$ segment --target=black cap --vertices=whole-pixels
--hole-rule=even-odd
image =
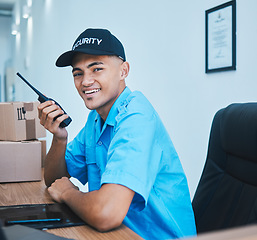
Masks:
[[[71,51],[68,51],[64,53],[58,58],[56,62],[56,66],[63,67],[71,65],[73,57],[77,52],[82,53],[94,55],[115,55],[119,57],[124,61],[126,60],[124,49],[122,44],[115,36],[111,34],[111,32],[105,29],[94,29],[90,28],[81,33],[74,43]]]

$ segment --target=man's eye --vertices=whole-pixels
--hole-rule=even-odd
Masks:
[[[102,70],[104,68],[96,68],[92,71],[95,72],[97,72]]]
[[[78,73],[80,72],[76,73],[73,73],[73,77],[77,77],[82,75],[82,73]]]

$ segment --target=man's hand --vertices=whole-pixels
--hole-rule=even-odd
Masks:
[[[71,183],[71,182],[67,177],[63,177],[60,179],[58,179],[53,183],[51,185],[48,189],[48,191],[52,198],[57,202],[61,203],[63,202],[62,195],[67,191],[71,189],[75,189],[78,190],[78,187],[77,187]]]
[[[54,134],[56,138],[61,139],[67,139],[67,130],[64,128],[60,128],[59,126],[62,121],[68,118],[68,115],[64,114],[63,110],[57,105],[53,101],[49,100],[40,104],[38,107],[38,116],[40,120],[40,124],[44,126],[47,130]]]

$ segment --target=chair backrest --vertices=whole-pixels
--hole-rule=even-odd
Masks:
[[[225,108],[218,111],[214,117],[211,129],[207,157],[203,171],[196,191],[192,203],[194,211],[198,233],[215,230],[223,229],[257,222],[257,103],[242,103],[238,104],[232,104]]]

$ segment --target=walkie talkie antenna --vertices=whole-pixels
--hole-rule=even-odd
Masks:
[[[30,86],[30,88],[32,88],[39,96],[42,95],[43,95],[43,94],[29,83],[18,71],[17,74],[26,84]]]
[[[39,102],[43,103],[44,102],[50,100],[54,101],[56,105],[57,105],[63,110],[64,114],[67,114],[64,110],[54,99],[50,98],[47,97],[34,87],[18,72],[17,71],[17,75],[32,89],[36,94],[37,92]],[[60,127],[65,127],[69,125],[72,120],[68,115],[68,118],[67,118],[60,123]],[[53,120],[55,120],[60,116],[62,116],[60,115],[58,116]]]

